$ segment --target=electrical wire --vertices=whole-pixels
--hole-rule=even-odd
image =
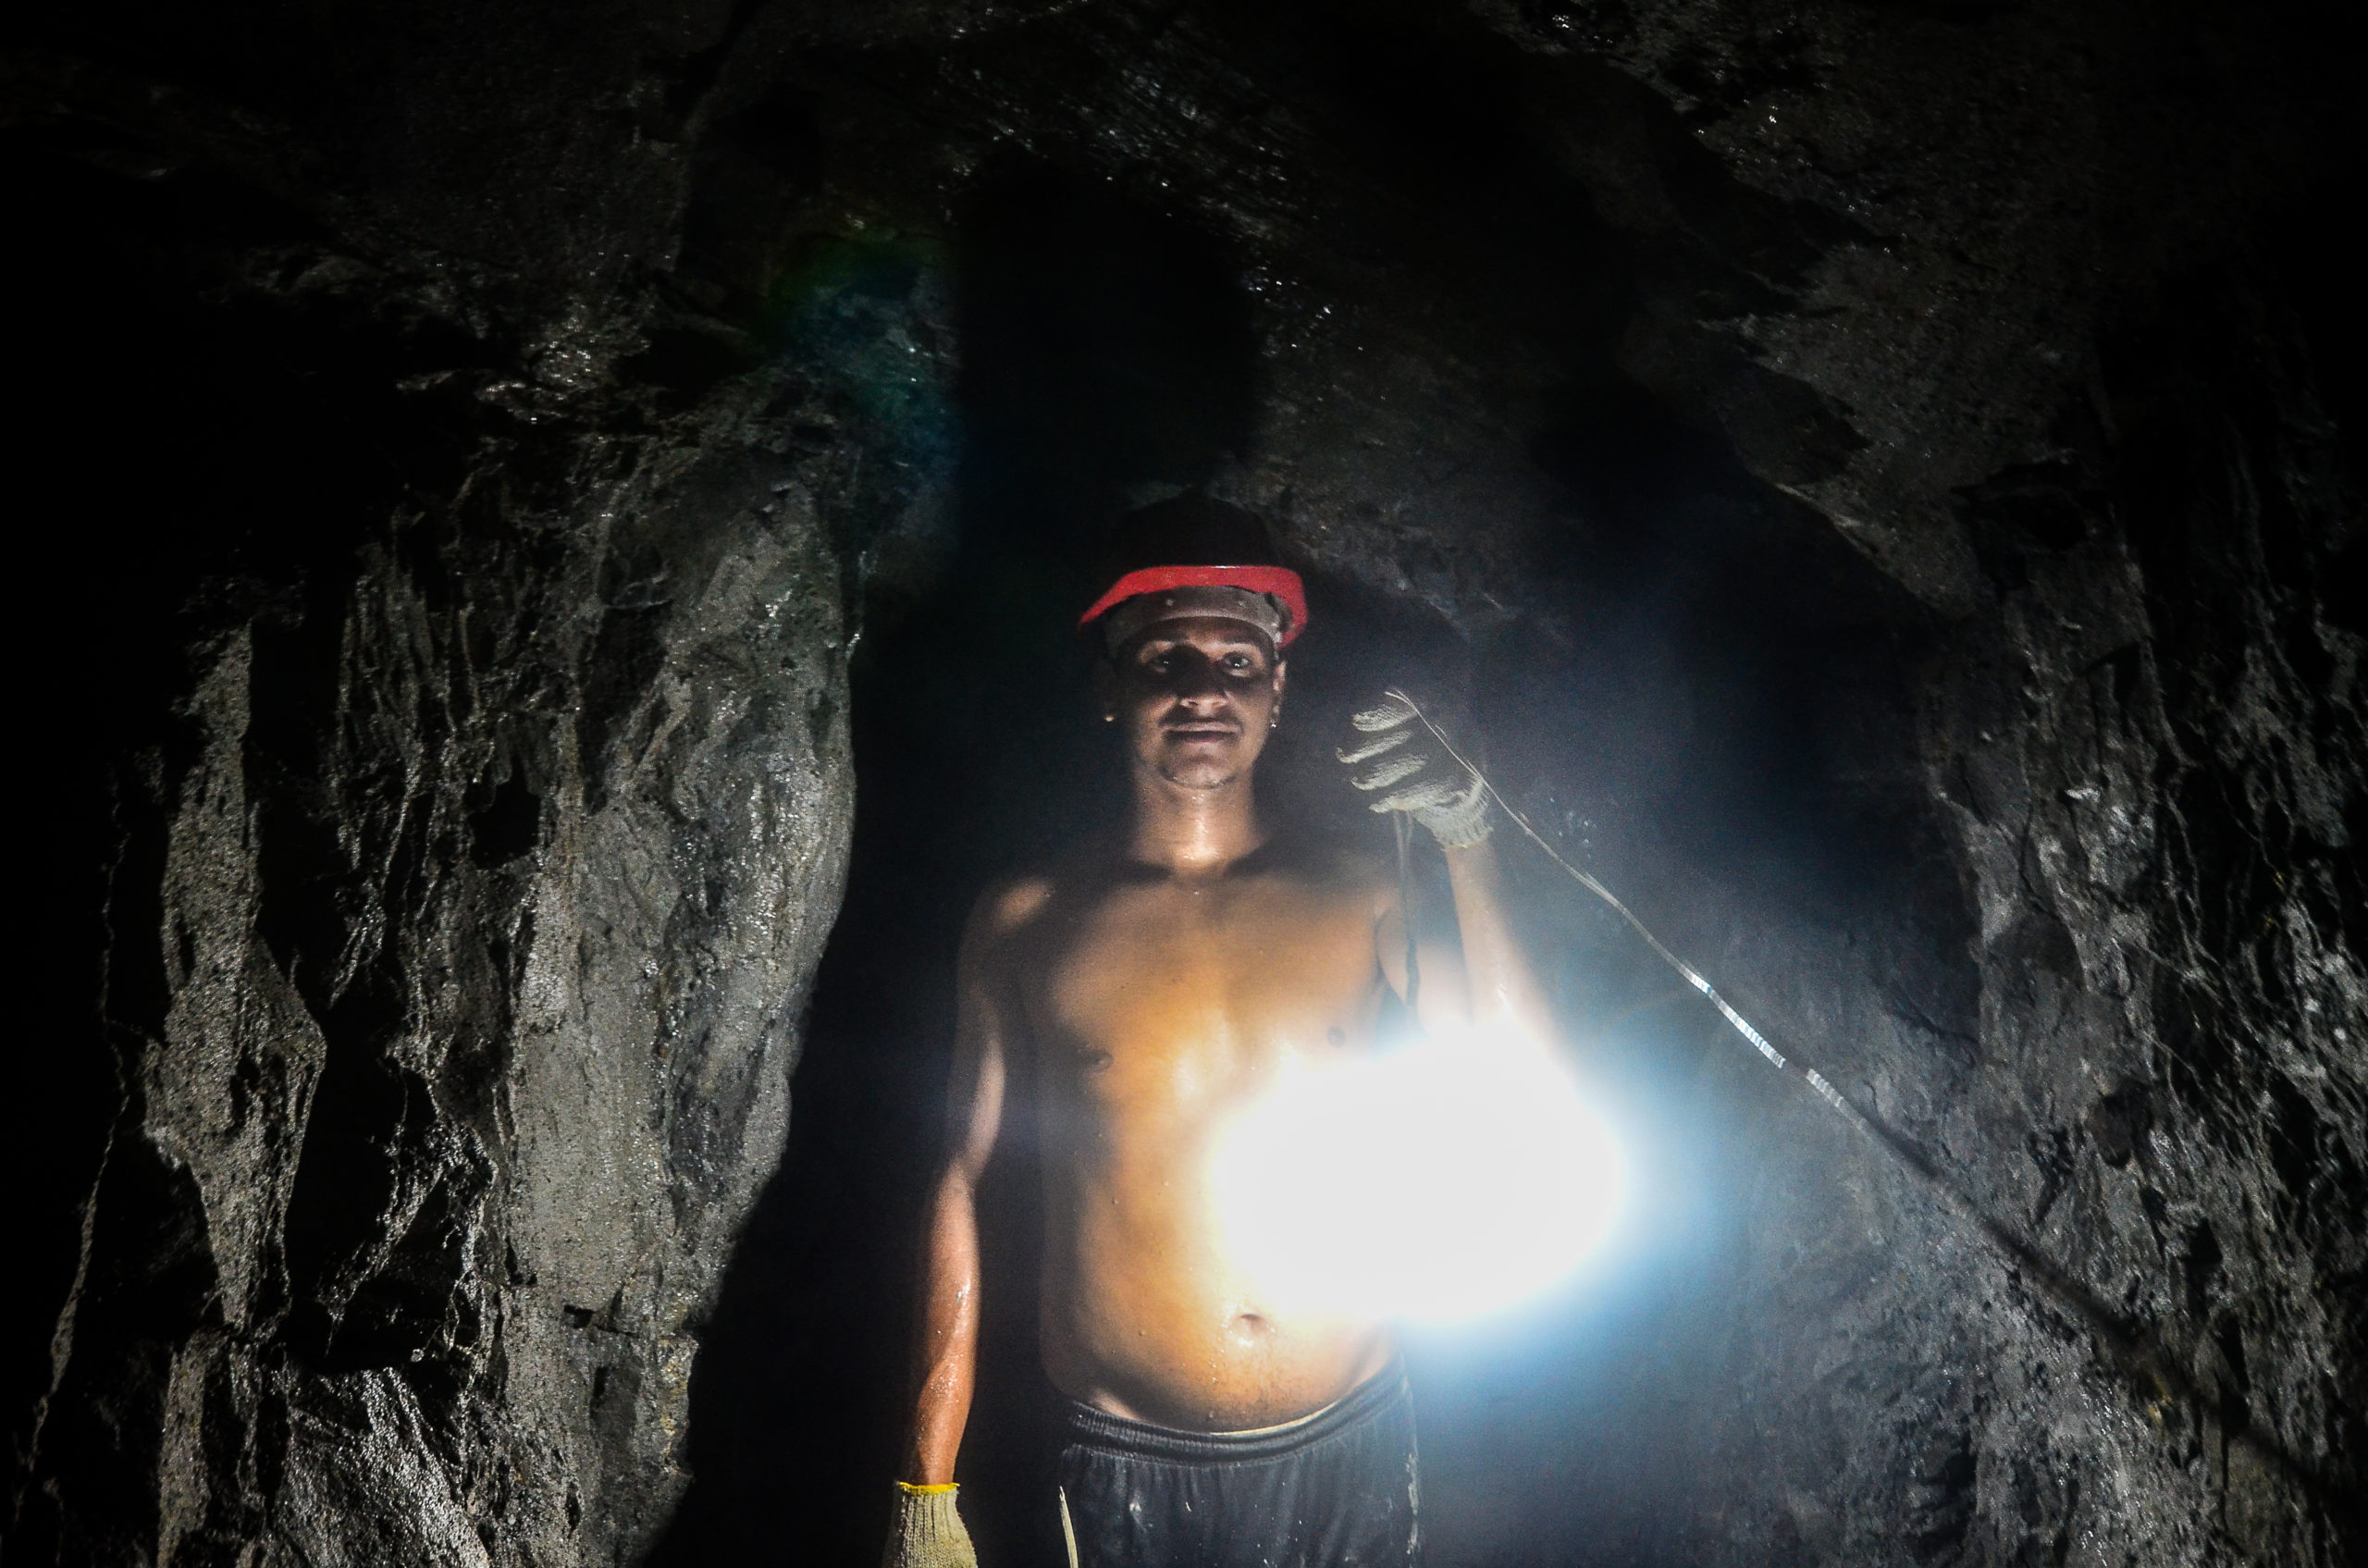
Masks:
[[[1658,956],[1715,1006],[1727,1021],[1775,1068],[1800,1076],[1828,1105],[1866,1131],[1873,1132],[1862,1114],[1814,1067],[1793,1060],[1781,1052],[1711,985],[1707,978],[1661,942],[1626,905],[1596,878],[1567,861],[1500,793],[1479,767],[1462,755],[1442,730],[1404,690],[1392,687],[1385,695],[1404,704],[1455,762],[1469,772],[1497,806],[1552,862],[1613,909]],[[1400,844],[1401,877],[1405,848]]]

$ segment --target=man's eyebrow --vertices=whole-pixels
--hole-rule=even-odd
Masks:
[[[1190,647],[1213,646],[1219,648],[1244,648],[1265,654],[1270,651],[1270,644],[1252,630],[1239,636],[1220,636],[1205,640],[1186,636],[1148,636],[1140,644],[1140,650],[1144,653]]]

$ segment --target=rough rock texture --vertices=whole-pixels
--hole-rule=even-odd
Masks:
[[[1578,1032],[1660,1144],[1658,1228],[1623,1304],[1564,1301],[1505,1351],[1427,1347],[1429,1495],[1443,1562],[2324,1562],[2355,1559],[2368,1368],[2360,426],[2337,199],[2358,183],[2321,19],[2264,7],[1814,4],[763,5],[59,11],[8,55],[0,82],[13,212],[46,216],[9,261],[45,399],[27,444],[69,500],[50,569],[85,649],[56,673],[57,916],[40,938],[58,1049],[28,1065],[27,1291],[54,1329],[8,1362],[18,1474],[6,1547],[25,1562],[601,1562],[867,1550],[898,1271],[901,1180],[926,1144],[924,1026],[945,931],[1000,845],[1092,775],[1015,692],[1051,644],[1008,629],[1070,601],[1083,515],[1128,485],[1204,483],[1267,512],[1340,631],[1304,650],[1310,725],[1425,638],[1460,650],[1507,791],[1881,1126],[1903,1161],[1770,1073],[1542,874],[1526,896]],[[734,1253],[784,1142],[790,1067],[849,853],[851,698],[875,814],[800,1085],[822,1109]],[[847,664],[866,601],[882,615],[872,673]]]
[[[1967,498],[1992,607],[1945,632],[1923,682],[1920,750],[1967,902],[1971,987],[1954,1019],[1910,992],[1791,981],[1770,1014],[1982,1211],[1999,1235],[1988,1244],[1899,1184],[1834,1180],[1832,1130],[1783,1126],[1813,1163],[1772,1191],[1745,1302],[1761,1324],[1797,1323],[1744,1355],[1748,1416],[1725,1425],[1715,1444],[1740,1463],[1772,1418],[1791,1428],[1782,1486],[1731,1503],[1723,1529],[1759,1549],[1879,1561],[1906,1542],[1925,1561],[2340,1562],[2359,1550],[2350,1502],[2361,1493],[2362,1166],[2358,767],[2362,755],[2357,611],[2339,595],[2332,559],[2357,512],[2330,464],[2326,417],[2297,377],[2301,348],[2251,289],[2226,281],[2187,296],[2183,320],[2143,341],[2107,345],[2103,379],[2115,436],[2051,472],[2012,474]]]
[[[79,629],[98,649],[64,673],[54,721],[70,739],[51,801],[64,826],[57,1057],[33,1066],[35,1191],[69,1201],[28,1249],[53,1333],[23,1347],[12,1555],[22,1562],[601,1562],[634,1559],[672,1510],[697,1338],[743,1219],[783,1148],[800,1013],[841,893],[853,804],[845,677],[854,520],[901,516],[934,460],[908,423],[890,447],[839,426],[895,390],[860,383],[866,346],[893,340],[898,386],[911,384],[923,315],[861,298],[828,301],[800,329],[834,348],[826,365],[788,352],[693,408],[616,376],[618,355],[654,351],[569,295],[441,257],[391,253],[321,225],[322,191],[243,183],[281,144],[241,115],[52,55],[19,61],[12,177],[61,220],[54,252],[19,259],[21,291],[68,325],[32,339],[58,404],[27,451],[90,475],[96,519],[61,520],[57,586],[103,583]],[[153,369],[138,416],[92,425],[128,353]],[[522,298],[559,316],[504,314]]]

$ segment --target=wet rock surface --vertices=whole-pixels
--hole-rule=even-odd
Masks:
[[[1652,1180],[1634,1252],[1489,1340],[1416,1343],[1436,1561],[1512,1562],[2341,1563],[2359,1553],[2368,1240],[2356,292],[2334,238],[2358,169],[2317,17],[2235,7],[1477,4],[1468,6],[1090,5],[61,9],[19,28],[0,74],[26,385],[20,468],[48,476],[27,575],[57,626],[33,673],[46,892],[32,951],[43,994],[19,1078],[23,1295],[41,1328],[10,1346],[11,1560],[47,1562],[598,1562],[870,1553],[891,1453],[915,1183],[930,1145],[952,936],[977,880],[1092,818],[1099,775],[1062,641],[1096,510],[1125,490],[1201,484],[1263,512],[1317,587],[1278,794],[1325,814],[1324,726],[1410,661],[1472,691],[1504,793],[1877,1123],[1881,1147],[1764,1065],[1536,858],[1518,861],[1528,924]],[[975,1493],[1012,1485],[993,1448],[1012,1374],[966,1456]]]

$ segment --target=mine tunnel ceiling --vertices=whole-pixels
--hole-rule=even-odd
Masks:
[[[2096,440],[2100,335],[2149,316],[2171,278],[2226,251],[2249,212],[2308,217],[2307,196],[2342,158],[2297,69],[2306,24],[2275,11],[2242,29],[2172,20],[2143,7],[1820,6],[1772,13],[1484,5],[965,6],[959,21],[927,6],[631,8],[548,32],[533,12],[492,19],[406,7],[315,31],[141,17],[91,68],[31,56],[28,102],[118,120],[128,156],[329,222],[381,264],[406,253],[483,275],[545,397],[609,387],[664,409],[775,349],[802,291],[844,287],[848,267],[943,265],[967,204],[1034,170],[1110,186],[1103,201],[1204,228],[1229,247],[1264,371],[1256,427],[1196,432],[1248,460],[1237,486],[1261,502],[1379,522],[1393,562],[1456,555],[1456,572],[1420,591],[1459,620],[1518,599],[1524,542],[1584,518],[1610,528],[1637,406],[1648,403],[1827,523],[1929,606],[1961,614],[1980,593],[1964,512],[2026,469],[2077,469]],[[1146,479],[1208,465],[1207,452],[1127,452]],[[128,117],[119,101],[144,68],[178,89]],[[1372,576],[1374,552],[1343,542],[1325,564]]]
[[[947,37],[926,13],[859,20],[783,7],[744,7],[672,76],[633,84],[633,154],[682,170],[685,204],[608,235],[600,266],[653,268],[689,313],[646,374],[722,369],[733,332],[764,338],[832,245],[958,235],[963,206],[1032,167],[1111,183],[1110,200],[1206,228],[1232,246],[1267,373],[1247,493],[1324,515],[1378,515],[1401,559],[1452,539],[1474,582],[1425,591],[1453,613],[1509,592],[1522,563],[1487,547],[1566,519],[1573,494],[1611,486],[1638,395],[1722,444],[1761,483],[1810,507],[1927,604],[1961,613],[1979,593],[1963,494],[2028,465],[2064,464],[2094,422],[2099,335],[2149,312],[2168,278],[2224,246],[2233,215],[2296,204],[2333,157],[2269,26],[2245,42],[2112,7],[2054,9],[1987,28],[1971,12],[1809,10],[1778,21],[1741,10],[1683,22],[1590,7],[1097,6],[986,16]],[[2201,97],[2246,105],[2227,119],[2199,119]],[[1174,469],[1186,454],[1143,452],[1138,460]],[[624,194],[604,177],[594,211]]]

